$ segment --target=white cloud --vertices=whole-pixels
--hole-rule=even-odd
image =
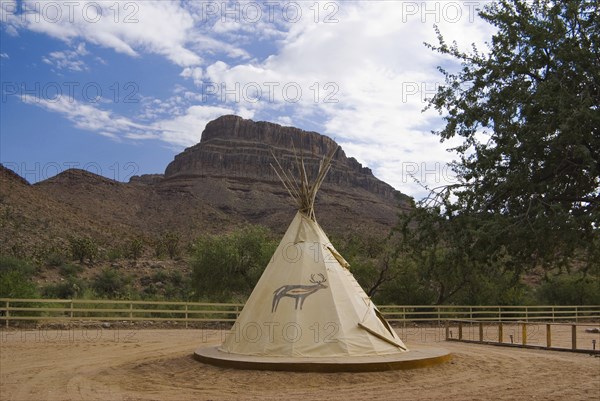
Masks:
[[[6,33],[17,36],[19,30],[26,29],[48,35],[68,43],[78,40],[112,49],[117,52],[135,57],[145,53],[157,54],[182,67],[201,65],[203,61],[202,53],[212,54],[221,53],[233,58],[249,59],[250,55],[246,50],[236,45],[230,36],[226,35],[224,40],[218,38],[219,32],[213,27],[220,26],[220,17],[213,23],[202,19],[194,9],[198,6],[198,2],[152,1],[134,2],[125,0],[106,2],[88,1],[66,2],[41,2],[37,0],[24,0],[19,8],[15,0],[2,0],[1,16]],[[261,38],[274,35],[275,30],[264,24],[260,24],[260,32]]]
[[[196,85],[196,92],[179,85],[168,98],[144,97],[136,117],[129,118],[108,112],[96,104],[69,103],[37,104],[70,119],[77,127],[116,139],[158,139],[177,147],[196,144],[206,122],[222,114],[235,113],[247,118],[263,119],[320,131],[338,140],[350,156],[373,168],[375,175],[407,193],[419,197],[425,193],[411,181],[410,173],[431,186],[452,180],[443,164],[453,157],[445,150],[453,143],[441,143],[429,132],[443,123],[434,113],[422,114],[424,98],[432,95],[443,78],[434,67],[449,61],[425,48],[423,42],[437,43],[432,24],[438,23],[448,42],[455,38],[463,48],[475,41],[483,49],[482,42],[492,35],[486,23],[471,19],[475,2],[301,2],[303,16],[298,22],[285,21],[279,9],[273,22],[264,17],[255,23],[234,22],[219,15],[205,16],[207,2],[175,2],[155,1],[133,2],[75,2],[73,21],[68,20],[67,2],[51,2],[62,7],[63,20],[53,22],[40,10],[25,17],[3,12],[4,29],[12,35],[23,29],[44,33],[69,43],[93,43],[133,57],[148,53],[160,55],[181,67],[180,77]],[[44,61],[58,68],[74,71],[86,68],[76,50],[50,53]],[[215,82],[215,88],[228,90],[206,97],[206,82]],[[102,6],[103,18],[91,23],[97,3]],[[27,6],[46,4],[38,1],[24,1]],[[338,23],[324,23],[327,16],[337,19]],[[224,2],[209,2],[222,8]],[[315,8],[321,11],[315,23]],[[250,2],[239,2],[241,8]],[[115,6],[121,12],[115,17]],[[88,6],[88,15],[81,13]],[[14,1],[0,0],[12,5]]]
[[[221,107],[195,105],[181,109],[179,115],[166,118],[156,118],[152,123],[140,123],[118,114],[102,109],[96,104],[87,104],[71,98],[61,97],[54,99],[45,99],[29,95],[22,95],[23,102],[60,114],[73,123],[76,128],[93,132],[120,142],[125,139],[136,140],[159,140],[165,142],[179,150],[198,143],[205,126],[208,122],[224,114],[247,114],[248,118],[253,117],[242,109],[233,109]],[[164,103],[155,98],[154,103],[160,106]],[[174,108],[178,101],[171,101],[170,105]]]
[[[200,142],[201,133],[208,122],[224,114],[233,114],[234,110],[229,108],[208,106],[202,106],[196,105],[188,108],[183,115],[169,119],[158,121],[153,124],[153,128],[161,132],[161,139],[171,144],[186,147]]]
[[[61,114],[73,123],[77,128],[90,131],[100,132],[104,135],[112,134],[117,135],[122,133],[145,130],[150,127],[136,123],[125,117],[101,109],[95,105],[83,103],[71,98],[65,97],[59,97],[55,99],[48,99],[30,95],[22,95],[23,102],[41,107],[47,110]]]
[[[201,67],[187,67],[181,72],[180,76],[184,77],[185,78],[191,78],[196,85],[199,86],[202,84],[203,71]]]
[[[406,173],[412,173],[431,187],[451,182],[452,178],[444,164],[453,159],[446,150],[452,143],[439,144],[439,139],[429,133],[443,124],[433,113],[427,114],[421,112],[443,78],[436,69],[437,65],[447,61],[424,47],[423,41],[437,43],[432,23],[438,22],[443,34],[450,40],[455,39],[465,48],[475,41],[482,49],[484,41],[491,36],[491,30],[483,23],[470,20],[470,8],[462,4],[461,17],[443,2],[437,5],[407,2],[365,2],[361,3],[341,3],[336,24],[314,23],[310,18],[291,25],[276,53],[261,62],[240,63],[233,65],[218,61],[206,67],[204,79],[223,85],[230,90],[239,87],[239,100],[231,96],[224,98],[228,105],[237,104],[270,115],[282,122],[293,121],[299,123],[324,116],[323,133],[335,138],[342,143],[347,153],[374,169],[376,175],[403,191],[418,197],[425,194]],[[255,82],[262,86],[263,96],[259,102],[252,102],[252,96],[245,96],[244,87],[251,87]],[[293,103],[282,89],[285,84],[296,85],[302,89],[302,97]],[[264,84],[272,81],[279,85],[270,99]],[[293,110],[292,114],[281,117],[282,106]],[[407,8],[414,4],[418,9]]]
[[[43,62],[55,67],[60,70],[65,69],[78,72],[85,71],[89,69],[85,62],[80,58],[90,53],[85,48],[85,43],[79,43],[73,50],[59,51],[52,52],[42,58]]]
[[[0,53],[0,58],[10,59],[8,58],[10,58],[8,54],[6,53]]]
[[[6,19],[8,25],[16,30],[25,28],[37,32],[43,33],[69,43],[77,39],[112,49],[131,56],[136,56],[141,52],[154,53],[165,57],[177,65],[186,66],[199,64],[202,60],[200,56],[188,48],[189,32],[193,29],[194,21],[190,14],[177,2],[157,1],[132,2],[128,1],[100,2],[89,1],[67,2],[53,2],[49,3],[28,0],[23,2],[23,8],[29,11],[25,14],[13,15]]]

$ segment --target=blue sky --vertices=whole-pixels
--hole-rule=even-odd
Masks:
[[[476,17],[476,9],[485,3],[474,1],[319,2],[191,1],[26,1],[0,0],[0,71],[1,75],[0,162],[35,183],[73,166],[126,182],[134,174],[161,173],[178,152],[199,142],[205,123],[223,114],[235,114],[256,120],[264,120],[320,132],[337,140],[348,154],[374,170],[375,175],[418,200],[426,192],[413,181],[411,174],[432,187],[451,181],[451,175],[445,164],[453,158],[446,150],[453,143],[442,143],[429,132],[443,123],[435,111],[421,113],[426,100],[443,81],[435,66],[451,63],[425,48],[423,41],[435,42],[433,26],[437,22],[446,38],[466,47],[475,42],[482,49],[493,31]]]

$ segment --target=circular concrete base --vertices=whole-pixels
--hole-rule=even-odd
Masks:
[[[445,349],[418,345],[410,347],[410,351],[389,355],[362,357],[325,357],[311,358],[305,357],[293,358],[253,356],[227,353],[218,350],[218,347],[205,347],[197,349],[194,354],[194,358],[200,362],[223,367],[242,369],[283,371],[337,372],[358,372],[411,369],[425,367],[445,362],[451,360],[451,354]]]

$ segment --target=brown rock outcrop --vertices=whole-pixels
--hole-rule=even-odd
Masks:
[[[317,133],[267,122],[256,122],[232,115],[226,115],[208,123],[202,135],[201,142],[187,149],[176,157],[166,168],[165,179],[172,179],[178,177],[222,177],[279,182],[270,165],[274,161],[271,153],[275,154],[285,169],[294,171],[296,166],[295,160],[296,154],[303,155],[309,174],[317,172],[319,161],[336,143],[328,137]],[[353,158],[347,158],[341,147],[337,153],[331,169],[325,181],[343,191],[350,191],[354,188],[360,188],[387,199],[393,200],[400,193],[386,183],[374,177],[371,170],[363,166]]]

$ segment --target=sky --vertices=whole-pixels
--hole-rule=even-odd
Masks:
[[[124,182],[134,175],[161,173],[176,154],[199,142],[206,123],[224,114],[234,114],[257,121],[268,121],[322,133],[336,140],[347,154],[373,170],[374,175],[418,200],[427,195],[427,189],[453,182],[447,163],[456,158],[448,149],[457,144],[450,141],[442,142],[430,132],[443,126],[443,118],[434,110],[422,111],[444,78],[436,67],[458,70],[461,65],[426,48],[424,42],[436,44],[435,23],[449,43],[455,40],[460,48],[469,49],[473,42],[483,51],[494,30],[479,18],[476,11],[487,3],[483,1],[165,1],[0,0],[0,162],[31,182],[41,181],[69,168],[79,168]]]

